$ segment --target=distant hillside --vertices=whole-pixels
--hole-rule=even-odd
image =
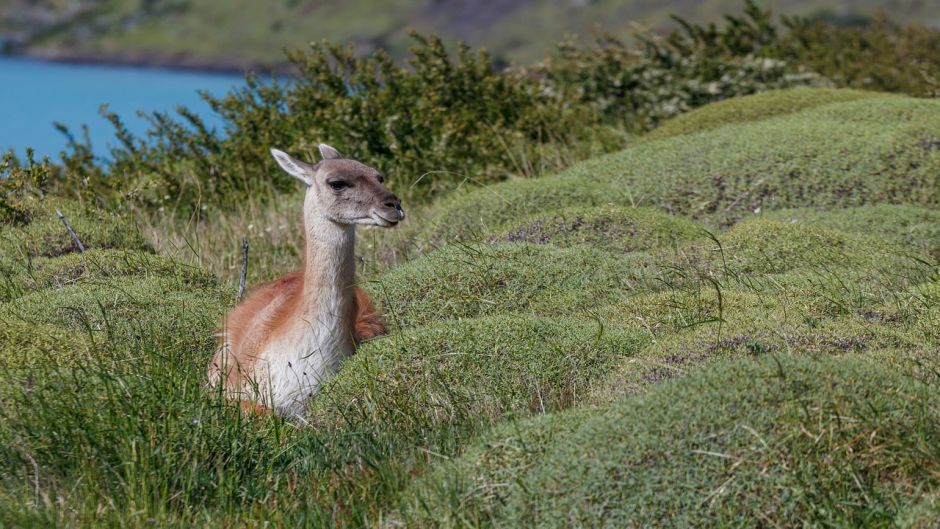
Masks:
[[[230,68],[241,68],[254,65],[275,66],[283,61],[282,49],[302,47],[309,41],[324,39],[352,43],[363,52],[384,47],[399,57],[407,47],[409,29],[440,34],[451,40],[460,40],[490,49],[496,58],[508,61],[528,62],[545,56],[553,45],[571,33],[583,35],[597,28],[620,32],[637,23],[657,28],[669,25],[669,15],[674,13],[698,23],[720,20],[722,14],[741,11],[742,0],[639,0],[627,2],[615,0],[394,0],[352,0],[341,2],[318,0],[281,0],[276,2],[195,0],[87,0],[83,2],[62,0],[6,0],[0,3],[0,46],[7,50],[52,58]],[[779,0],[759,2],[780,14],[818,16],[851,24],[881,9],[902,22],[920,22],[940,28],[940,4],[918,0]]]

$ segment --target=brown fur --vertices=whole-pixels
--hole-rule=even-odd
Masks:
[[[279,331],[288,325],[292,316],[297,314],[297,307],[301,301],[304,272],[302,268],[269,283],[260,285],[251,290],[248,296],[227,315],[221,335],[223,341],[227,342],[228,348],[219,350],[213,360],[213,367],[216,371],[224,365],[226,369],[226,385],[233,389],[240,387],[244,381],[244,374],[253,372],[257,352],[262,350],[270,338],[277,336]],[[354,287],[353,294],[352,330],[357,344],[386,334],[384,320],[370,296],[362,288]],[[266,310],[270,310],[268,317],[259,321],[258,314]],[[277,307],[271,307],[271,303],[277,303]]]

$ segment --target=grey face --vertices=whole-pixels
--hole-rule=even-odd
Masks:
[[[345,159],[332,147],[321,145],[320,150],[325,159],[315,165],[308,164],[272,148],[272,153],[283,169],[303,182],[309,187],[307,194],[306,207],[335,222],[343,224],[368,224],[391,228],[405,218],[400,200],[384,186],[384,176],[375,169],[357,161]]]

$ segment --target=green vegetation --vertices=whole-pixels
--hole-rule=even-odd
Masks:
[[[618,153],[578,163],[558,176],[513,181],[457,192],[409,216],[410,230],[382,240],[383,232],[363,231],[363,258],[390,262],[365,269],[364,284],[387,314],[392,334],[367,344],[343,364],[311,406],[306,425],[244,415],[205,385],[204,373],[222,312],[232,301],[232,285],[175,256],[153,254],[130,217],[102,213],[95,188],[74,188],[76,198],[62,199],[57,167],[9,164],[4,182],[4,282],[0,291],[0,367],[9,381],[0,394],[0,520],[18,525],[286,525],[549,526],[559,522],[711,525],[747,521],[758,512],[780,526],[795,518],[846,525],[929,524],[936,520],[936,422],[940,291],[937,273],[937,152],[932,146],[940,109],[933,100],[825,91],[776,91],[719,105],[731,114],[724,119],[706,106],[702,129],[650,140]],[[290,238],[272,235],[261,263],[286,269],[296,265]],[[62,209],[89,249],[81,254],[70,243],[53,209]],[[235,209],[218,217],[233,222],[215,236],[234,242],[245,224]],[[260,234],[296,215],[294,200],[256,229]],[[772,111],[739,112],[762,104]]]
[[[599,303],[612,303],[638,290],[656,288],[656,265],[645,253],[626,257],[590,247],[561,249],[550,246],[523,244],[500,244],[495,245],[453,245],[396,268],[367,286],[388,314],[392,325],[406,328],[443,320],[482,316],[512,311],[544,315],[581,315]]]
[[[644,141],[663,139],[678,135],[705,131],[731,124],[757,121],[783,114],[787,114],[831,103],[843,102],[885,96],[876,92],[841,89],[802,89],[798,88],[782,91],[769,91],[748,96],[725,100],[676,117],[670,120],[643,137]]]
[[[583,162],[556,176],[533,181],[513,181],[460,194],[450,199],[420,235],[432,241],[473,238],[487,229],[535,212],[556,210],[572,204],[593,205],[613,204],[629,206],[643,205],[724,225],[763,211],[808,206],[827,208],[882,203],[905,203],[930,207],[940,205],[940,187],[936,179],[940,165],[940,151],[934,147],[940,122],[940,102],[894,96],[821,106],[758,121],[676,136]],[[775,95],[788,100],[790,92],[779,92]]]
[[[768,213],[767,217],[799,225],[815,226],[874,236],[903,247],[912,253],[927,253],[936,259],[940,256],[940,214],[936,210],[920,207],[901,205],[876,205],[872,206],[832,210],[810,209],[782,210]]]
[[[95,157],[89,146],[69,135],[70,147],[54,180],[68,192],[110,205],[150,211],[163,207],[181,215],[236,208],[250,197],[268,197],[290,189],[266,152],[271,144],[311,158],[319,141],[330,142],[383,169],[408,201],[425,202],[457,188],[554,173],[583,159],[618,150],[667,119],[714,102],[770,90],[797,87],[843,85],[927,95],[937,91],[940,67],[933,52],[940,43],[940,32],[924,29],[909,39],[879,37],[893,55],[886,59],[852,51],[881,41],[850,38],[835,48],[854,60],[818,57],[818,50],[802,51],[809,32],[819,30],[807,22],[786,20],[787,31],[777,26],[769,13],[748,2],[742,15],[730,16],[723,26],[700,26],[682,20],[678,30],[666,36],[640,32],[630,44],[603,34],[587,45],[565,44],[550,59],[527,68],[495,69],[489,55],[461,46],[448,50],[441,39],[413,34],[406,68],[383,50],[359,56],[354,49],[322,41],[288,54],[296,83],[264,83],[250,76],[245,86],[221,98],[207,98],[224,125],[211,131],[199,117],[182,108],[176,117],[162,113],[149,116],[152,127],[142,138],[129,134],[118,115],[103,113],[115,127],[116,144],[108,161]],[[792,102],[773,97],[751,103],[763,111],[743,109],[729,123],[818,105],[831,96],[832,102],[863,98],[868,93],[788,92]],[[710,126],[713,119],[704,114],[694,119],[704,122],[672,125],[676,131]],[[866,65],[890,61],[901,69],[867,72]]]
[[[487,58],[465,49],[451,56],[438,39],[417,37],[412,70],[399,67],[384,52],[362,58],[330,44],[292,55],[301,77],[291,85],[256,83],[213,103],[226,120],[226,137],[206,130],[195,116],[155,116],[149,141],[130,136],[113,114],[120,144],[105,163],[78,141],[58,166],[5,156],[0,167],[0,446],[0,526],[228,527],[747,526],[931,527],[940,521],[938,420],[940,371],[940,100],[829,88],[772,89],[832,83],[786,55],[811,24],[791,20],[785,37],[756,6],[721,28],[689,26],[666,38],[647,37],[639,54],[603,36],[594,48],[565,47],[552,61],[524,72],[496,73]],[[406,197],[407,224],[397,231],[359,230],[360,281],[386,313],[391,335],[364,344],[328,382],[302,422],[245,414],[206,384],[205,368],[216,346],[214,332],[233,300],[243,235],[251,240],[250,284],[299,265],[298,195],[264,152],[271,145],[310,155],[325,140],[389,173],[390,188]],[[889,35],[918,58],[934,34],[878,26]],[[910,71],[906,65],[872,84],[922,95],[929,82],[895,83]],[[867,70],[852,62],[836,84],[856,85]],[[55,212],[62,211],[88,249],[81,253]],[[864,29],[851,29],[865,47],[877,40]],[[638,141],[629,139],[665,121],[662,128]]]
[[[595,207],[573,207],[539,213],[510,223],[490,239],[497,241],[540,243],[563,247],[585,245],[623,252],[641,251],[664,247],[673,247],[680,243],[704,237],[704,228],[696,223],[647,208],[627,208],[612,206]]]
[[[635,354],[649,339],[636,330],[608,330],[599,322],[502,314],[498,316],[434,324],[373,342],[365,347],[344,365],[343,374],[327,386],[311,413],[313,422],[320,431],[353,432],[357,435],[390,438],[407,445],[419,439],[431,446],[444,446],[453,451],[454,443],[496,420],[565,409],[586,398],[597,381],[614,366]]]
[[[937,524],[936,469],[940,459],[936,444],[938,417],[936,389],[859,360],[808,359],[771,355],[761,359],[725,363],[584,416],[549,416],[503,427],[472,447],[456,463],[443,465],[411,492],[417,497],[409,506],[409,524],[427,527],[567,527],[571,524],[619,527],[635,524],[650,527],[750,525],[755,520],[792,527],[795,521],[822,525],[868,527],[923,527]]]

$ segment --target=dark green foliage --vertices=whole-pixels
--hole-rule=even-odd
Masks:
[[[93,189],[113,197],[115,193],[153,205],[164,204],[186,209],[205,203],[225,207],[225,201],[273,189],[293,189],[293,183],[273,162],[268,149],[274,146],[313,161],[318,142],[331,143],[350,156],[375,165],[386,173],[393,188],[407,198],[424,198],[449,189],[468,179],[485,183],[500,180],[510,173],[526,169],[516,165],[516,160],[537,160],[542,146],[554,143],[568,144],[599,135],[585,127],[576,127],[580,114],[536,93],[523,78],[501,74],[493,69],[486,55],[461,47],[452,58],[439,39],[416,36],[409,69],[396,64],[381,50],[368,57],[356,57],[351,49],[323,42],[304,52],[292,52],[289,57],[298,72],[292,83],[264,82],[249,76],[245,86],[220,99],[206,98],[224,122],[225,136],[207,128],[198,117],[182,109],[179,120],[159,113],[150,117],[152,127],[146,142],[127,133],[119,117],[105,111],[105,115],[115,126],[120,144],[111,151],[112,161],[104,165],[89,155],[87,146],[74,141],[72,151],[63,161],[69,172],[87,175]]]
[[[0,223],[11,225],[20,225],[30,222],[30,209],[24,199],[41,196],[49,185],[53,168],[46,163],[35,163],[33,150],[27,150],[27,159],[25,165],[18,160],[12,152],[5,153],[0,162]]]
[[[826,21],[801,18],[784,18],[783,22],[788,30],[777,46],[776,56],[792,64],[800,64],[829,78],[839,86],[905,93],[916,96],[940,96],[940,58],[936,51],[940,46],[940,31],[925,25],[899,25],[881,12],[864,24],[852,26],[839,26]]]
[[[544,315],[588,316],[584,313],[601,303],[612,303],[638,290],[655,288],[657,268],[647,255],[640,253],[623,256],[588,247],[561,249],[550,246],[514,243],[493,245],[483,244],[449,246],[393,270],[367,286],[386,312],[390,325],[401,328],[415,327],[443,320],[482,316],[511,312]]]
[[[780,38],[769,13],[762,10],[752,1],[746,1],[743,16],[727,16],[724,27],[695,25],[678,18],[680,28],[664,39],[651,32],[636,35],[637,45],[628,44],[609,34],[599,36],[592,47],[581,48],[570,44],[562,45],[557,55],[537,70],[547,84],[566,99],[589,105],[606,118],[633,131],[644,131],[655,127],[663,120],[709,103],[766,90],[825,83],[819,76],[796,71],[795,65],[772,58],[771,50]]]
[[[925,527],[937,522],[936,497],[928,491],[937,486],[938,395],[935,388],[919,384],[889,370],[856,360],[814,360],[775,355],[756,361],[737,361],[706,370],[584,416],[550,416],[496,430],[453,464],[444,464],[423,486],[414,488],[407,518],[412,525],[448,527],[485,526],[567,527],[573,524],[609,527],[640,526],[744,526],[758,518],[772,525],[794,526],[794,522],[841,526],[889,527],[901,519]]]

